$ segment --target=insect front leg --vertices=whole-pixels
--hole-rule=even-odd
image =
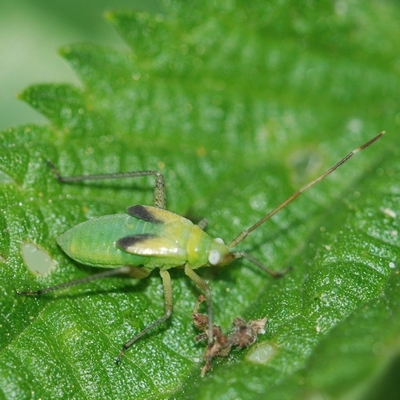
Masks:
[[[205,230],[205,229],[208,225],[208,220],[206,218],[202,218],[198,223],[199,224],[197,224],[200,229]]]
[[[206,298],[208,306],[208,329],[207,333],[208,339],[208,344],[210,347],[213,343],[213,313],[212,298],[212,294],[210,289],[206,282],[186,264],[184,271],[187,276],[198,286],[201,288],[206,295]]]
[[[121,350],[116,360],[117,365],[120,362],[126,350],[128,349],[139,339],[154,328],[166,321],[172,314],[173,309],[173,305],[172,284],[169,272],[166,270],[160,270],[160,273],[162,280],[164,292],[164,296],[165,314],[161,317],[149,325],[135,336],[123,345]]]

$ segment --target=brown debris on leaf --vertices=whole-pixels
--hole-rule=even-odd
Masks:
[[[217,356],[220,357],[228,356],[233,346],[242,349],[249,346],[254,343],[257,339],[258,334],[265,333],[265,326],[267,321],[267,317],[253,321],[251,320],[247,322],[240,318],[236,318],[233,322],[233,331],[228,335],[224,335],[220,327],[216,325],[213,325],[213,343],[207,346],[204,358],[206,362],[201,371],[202,378],[210,368],[211,369],[213,358]],[[195,326],[204,333],[196,336],[194,340],[199,341],[207,340],[208,320],[207,316],[198,312],[199,305],[206,299],[202,294],[198,299],[192,317]]]

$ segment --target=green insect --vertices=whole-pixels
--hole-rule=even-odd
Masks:
[[[208,329],[207,334],[209,347],[213,344],[213,317],[212,294],[208,284],[194,271],[201,267],[224,266],[239,258],[245,258],[274,277],[279,277],[285,274],[288,270],[277,272],[271,270],[245,252],[232,250],[252,232],[304,192],[323,179],[343,164],[356,153],[366,148],[380,138],[385,132],[381,132],[369,141],[351,152],[323,174],[297,191],[255,224],[243,231],[227,245],[220,239],[211,238],[204,230],[207,222],[201,221],[197,226],[189,220],[172,212],[166,210],[166,199],[164,178],[162,174],[156,171],[141,171],[124,173],[67,177],[60,176],[53,164],[49,163],[59,181],[66,183],[73,183],[78,181],[150,176],[155,176],[154,206],[136,205],[129,207],[126,214],[109,215],[91,219],[72,228],[57,238],[57,242],[64,252],[74,260],[83,264],[98,267],[107,268],[108,270],[85,278],[35,291],[18,292],[19,295],[39,295],[63,288],[92,281],[98,279],[118,275],[126,275],[139,279],[146,278],[156,267],[160,271],[164,292],[165,313],[159,318],[124,344],[116,360],[118,364],[126,350],[145,334],[168,319],[172,315],[173,307],[172,284],[168,270],[175,267],[183,267],[186,275],[205,293],[208,304]]]

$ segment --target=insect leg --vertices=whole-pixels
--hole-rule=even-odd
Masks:
[[[285,269],[280,271],[276,271],[272,270],[257,260],[249,254],[245,252],[241,251],[239,252],[235,252],[234,254],[236,258],[241,258],[243,257],[249,260],[249,261],[257,266],[272,276],[276,278],[282,277],[284,275],[292,269],[292,267],[285,268]]]
[[[197,224],[199,228],[203,230],[207,227],[208,223],[208,220],[206,218],[202,218],[198,223],[199,224]]]
[[[107,270],[103,272],[68,282],[63,283],[46,288],[35,291],[25,291],[21,292],[17,291],[17,294],[22,296],[25,295],[39,295],[65,288],[94,281],[100,279],[113,276],[120,275],[131,275],[131,271],[132,267],[124,266],[118,268]]]
[[[207,334],[208,338],[208,344],[210,347],[213,343],[213,315],[212,298],[212,294],[210,289],[206,282],[186,264],[184,271],[187,276],[198,286],[202,289],[206,296],[208,307],[208,330]]]
[[[147,170],[149,171],[135,171],[118,173],[102,174],[89,175],[79,176],[73,176],[69,177],[61,176],[59,172],[53,163],[49,161],[47,161],[48,166],[51,168],[56,178],[59,182],[66,183],[71,183],[89,180],[98,180],[113,179],[126,178],[148,176],[152,175],[155,177],[154,200],[154,206],[162,209],[166,209],[166,197],[165,182],[163,174],[157,171]]]
[[[164,322],[172,315],[173,307],[172,285],[170,275],[167,270],[160,270],[160,274],[162,279],[164,291],[165,314],[161,317],[149,325],[135,336],[123,345],[121,350],[116,360],[117,365],[120,362],[126,350],[130,347],[139,339],[144,335],[157,326]]]

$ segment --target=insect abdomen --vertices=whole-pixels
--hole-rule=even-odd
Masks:
[[[101,267],[116,267],[122,265],[129,265],[134,266],[145,265],[149,258],[147,257],[127,253],[117,247],[115,244],[121,237],[143,233],[145,233],[154,228],[153,224],[132,217],[124,214],[117,214],[96,218],[79,224],[58,237],[57,241],[62,250],[73,259],[83,264]]]

